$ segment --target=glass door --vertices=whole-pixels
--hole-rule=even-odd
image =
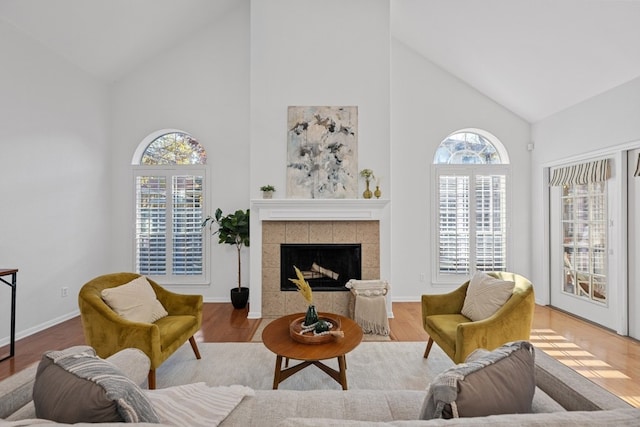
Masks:
[[[610,256],[610,230],[609,223],[610,200],[607,181],[584,184],[570,184],[551,187],[550,211],[550,241],[551,305],[611,329],[617,330],[615,305],[611,300],[610,275],[612,260]]]

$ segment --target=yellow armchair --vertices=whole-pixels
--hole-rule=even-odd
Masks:
[[[194,335],[201,328],[203,300],[202,295],[186,295],[173,293],[165,289],[152,280],[148,279],[157,297],[169,314],[153,323],[133,322],[122,318],[105,303],[101,296],[101,290],[127,284],[141,275],[133,273],[116,273],[100,276],[86,283],[79,292],[78,300],[84,334],[86,343],[95,349],[99,357],[106,358],[125,348],[139,348],[149,357],[151,363],[148,379],[150,389],[154,389],[156,385],[155,369],[188,340],[197,359],[201,359]]]
[[[426,359],[435,341],[455,363],[461,363],[465,361],[468,355],[478,348],[493,350],[508,342],[519,340],[529,340],[535,305],[533,285],[524,277],[514,273],[504,272],[490,272],[488,275],[496,278],[516,282],[511,296],[502,307],[489,317],[480,321],[473,321],[461,314],[468,287],[469,281],[450,293],[434,295],[422,295],[422,319],[424,330],[430,335],[424,355]]]

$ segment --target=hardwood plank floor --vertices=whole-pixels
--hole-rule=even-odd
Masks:
[[[640,342],[617,334],[548,307],[536,306],[531,340],[538,348],[639,408],[640,406]],[[16,357],[0,362],[0,381],[38,361],[45,350],[62,349],[70,346],[85,344],[80,319],[76,317],[16,342]],[[236,310],[228,303],[208,303],[204,305],[202,328],[195,337],[201,342],[249,342],[260,323],[260,319],[247,319],[247,310]],[[390,319],[391,339],[401,341],[425,341],[429,338],[421,327],[421,308],[419,302],[393,303],[394,318]],[[0,348],[0,357],[8,352],[8,346]]]

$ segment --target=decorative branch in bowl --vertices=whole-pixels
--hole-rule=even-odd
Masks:
[[[288,280],[295,284],[298,290],[308,305],[308,308],[304,320],[301,324],[291,324],[290,329],[294,334],[293,339],[299,338],[295,334],[302,336],[306,333],[312,332],[315,337],[323,336],[340,337],[344,337],[344,332],[340,330],[329,330],[340,326],[336,323],[334,326],[331,319],[320,318],[313,303],[313,295],[311,287],[305,279],[304,275],[295,265],[294,268],[297,278],[295,279],[289,278]]]

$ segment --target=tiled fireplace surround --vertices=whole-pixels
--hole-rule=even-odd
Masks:
[[[381,277],[381,221],[384,217],[387,201],[379,200],[337,200],[337,201],[273,199],[252,201],[251,210],[252,239],[251,244],[251,294],[249,318],[262,317],[269,318],[306,311],[306,305],[301,295],[297,292],[280,292],[280,244],[285,243],[316,243],[320,244],[333,243],[360,243],[362,251],[362,279],[377,279]],[[350,292],[325,292],[315,291],[314,302],[318,310],[348,315]],[[261,280],[255,279],[258,273]]]

